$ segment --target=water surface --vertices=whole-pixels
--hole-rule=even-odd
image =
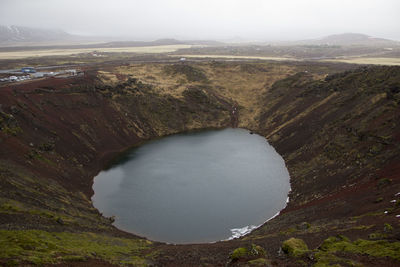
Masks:
[[[290,189],[289,176],[283,160],[262,136],[250,133],[243,129],[224,129],[174,135],[149,142],[130,151],[118,164],[107,170],[102,171],[95,179],[93,188],[95,193],[92,200],[94,204],[105,216],[116,216],[115,225],[119,228],[153,240],[174,243],[192,243],[209,242],[227,239],[258,226],[276,214],[286,205],[287,195]]]

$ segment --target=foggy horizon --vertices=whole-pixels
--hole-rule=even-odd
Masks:
[[[301,1],[289,0],[273,1],[251,0],[205,0],[201,1],[179,0],[164,1],[160,0],[137,1],[117,0],[113,1],[43,0],[30,1],[26,0],[2,0],[0,4],[0,25],[10,26],[14,25],[47,29],[59,29],[75,35],[144,41],[168,38],[183,40],[254,41],[289,41],[321,38],[328,35],[347,33],[360,33],[375,37],[396,40],[400,40],[400,17],[397,13],[400,9],[400,2],[395,0],[379,1],[375,0],[335,1],[330,0],[326,1],[308,0]]]

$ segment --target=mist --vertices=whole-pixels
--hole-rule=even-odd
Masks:
[[[34,0],[1,0],[0,5],[0,25],[14,25],[65,30],[69,33],[74,34],[92,36],[106,36],[138,40],[151,40],[163,38],[173,38],[185,40],[192,39],[237,40],[256,41],[296,40],[322,37],[328,35],[349,32],[366,34],[377,37],[400,40],[400,0],[355,0],[351,1],[337,0],[267,0],[153,0],[141,1],[115,0],[111,1],[99,0]]]

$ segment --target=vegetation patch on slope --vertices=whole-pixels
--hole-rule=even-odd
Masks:
[[[135,239],[119,238],[100,234],[90,233],[49,232],[37,230],[26,230],[14,231],[0,230],[0,263],[8,265],[16,265],[28,263],[38,265],[66,262],[82,261],[92,259],[97,259],[117,264],[128,264],[136,266],[145,266],[151,258],[152,254],[145,255],[145,251],[149,249],[151,242],[143,239]]]

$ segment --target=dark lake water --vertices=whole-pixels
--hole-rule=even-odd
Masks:
[[[114,215],[116,219],[114,224],[119,228],[153,240],[171,243],[198,243],[218,241],[235,237],[248,232],[272,217],[285,207],[290,186],[289,175],[282,158],[267,142],[264,138],[243,129],[224,129],[174,135],[153,141],[131,150],[114,167],[103,171],[95,178],[93,188],[95,193],[92,199],[95,207],[108,216]]]

